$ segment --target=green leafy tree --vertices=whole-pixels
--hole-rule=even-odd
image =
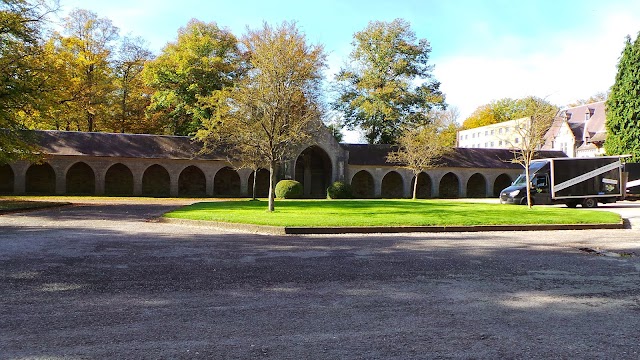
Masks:
[[[119,30],[108,18],[99,18],[97,14],[91,11],[80,9],[75,9],[65,18],[63,33],[55,33],[49,41],[48,46],[55,74],[54,78],[57,85],[56,93],[57,103],[52,105],[49,116],[56,122],[56,127],[66,130],[89,131],[98,131],[104,128],[111,115],[110,101],[114,90],[113,80],[114,76],[111,62],[115,43],[119,36]],[[65,124],[57,123],[64,120]]]
[[[524,98],[518,99],[505,98],[493,101],[488,104],[479,106],[462,124],[462,129],[469,129],[498,123],[532,116],[536,114],[547,116],[554,116],[559,111],[558,107],[550,103],[544,99],[533,96],[529,96]]]
[[[433,66],[429,64],[430,44],[426,39],[417,39],[408,22],[400,18],[390,22],[373,21],[362,31],[355,34],[353,44],[354,48],[349,57],[350,65],[342,69],[336,76],[338,97],[333,103],[333,108],[344,113],[345,125],[350,129],[362,128],[369,143],[395,143],[400,135],[404,127],[425,124],[429,122],[428,113],[432,108],[445,108],[444,96],[440,90],[440,83],[433,78],[432,72]]]
[[[107,130],[115,132],[128,133],[157,133],[161,131],[156,124],[145,117],[145,110],[150,104],[150,98],[152,91],[144,82],[142,78],[142,73],[145,63],[153,58],[151,51],[146,48],[144,40],[137,38],[125,37],[122,41],[113,65],[114,71],[114,82],[115,90],[113,95],[112,114]]]
[[[626,37],[626,43],[618,64],[618,71],[608,99],[606,103],[606,122],[607,138],[604,145],[607,154],[614,155],[631,154],[631,161],[636,162],[640,161],[640,32],[632,43],[631,37]]]
[[[31,158],[35,151],[30,138],[21,130],[25,128],[24,119],[26,114],[37,110],[42,94],[47,92],[46,78],[49,71],[42,61],[42,54],[43,50],[41,44],[43,28],[43,24],[48,14],[55,10],[57,4],[43,1],[15,0],[1,0],[0,5],[0,128],[4,129],[0,133],[0,164],[19,159]]]
[[[218,91],[207,98],[210,108],[216,109],[216,114],[208,121],[204,122],[204,127],[196,136],[208,146],[231,148],[238,162],[243,162],[243,158],[253,159],[258,158],[268,165],[270,173],[269,202],[268,211],[274,211],[275,171],[277,164],[289,159],[302,145],[306,143],[321,125],[321,110],[320,93],[323,69],[325,65],[325,55],[322,46],[308,44],[304,35],[299,31],[294,23],[285,22],[275,28],[265,23],[261,29],[251,30],[243,37],[242,42],[248,57],[249,71],[237,81],[234,87]]]
[[[440,159],[453,149],[445,131],[448,126],[435,120],[434,122],[416,127],[407,128],[403,131],[398,140],[399,149],[390,153],[387,157],[387,161],[393,163],[397,163],[413,172],[414,178],[412,197],[415,201],[417,197],[417,187],[419,174],[427,170],[440,166]]]
[[[183,28],[179,30],[177,40],[167,44],[158,57],[148,63],[143,72],[146,83],[155,90],[148,110],[149,116],[159,123],[163,123],[166,133],[177,135],[188,135],[196,132],[204,121],[209,121],[215,110],[205,103],[200,103],[200,98],[209,96],[213,92],[234,84],[235,79],[242,71],[242,60],[236,37],[227,30],[219,28],[215,23],[206,23],[193,19]]]

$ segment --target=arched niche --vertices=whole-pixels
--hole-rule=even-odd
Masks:
[[[443,176],[440,181],[439,186],[439,198],[459,198],[459,184],[460,184],[458,176],[451,172],[449,172]]]
[[[95,174],[92,168],[87,164],[83,162],[76,163],[67,170],[66,177],[66,193],[74,195],[91,195],[95,194]]]
[[[404,195],[404,185],[402,177],[398,172],[394,171],[390,171],[383,177],[381,185],[381,194],[382,198],[402,198]]]
[[[178,183],[178,196],[198,197],[202,197],[206,196],[206,178],[202,170],[198,166],[191,165],[182,170],[179,176]]]
[[[486,191],[487,186],[485,177],[479,173],[476,173],[471,176],[467,182],[466,192],[468,198],[483,198],[487,196]]]
[[[221,197],[236,197],[240,196],[240,177],[236,171],[229,167],[224,167],[217,172],[214,178],[214,196]]]
[[[155,164],[148,167],[143,174],[142,181],[142,196],[167,197],[170,195],[170,176],[167,170],[162,165]]]
[[[351,180],[351,186],[354,198],[373,198],[375,195],[374,181],[373,177],[369,172],[365,170],[361,170],[354,175]]]
[[[118,163],[110,166],[105,175],[105,194],[113,196],[129,196],[133,195],[133,175],[130,169],[125,165],[121,163]]]
[[[47,162],[42,164],[35,164],[30,166],[26,172],[25,183],[25,190],[27,194],[42,195],[48,195],[55,194],[56,180],[55,172],[51,166]]]

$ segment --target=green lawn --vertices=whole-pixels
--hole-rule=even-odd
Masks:
[[[32,201],[9,199],[0,199],[0,214],[8,212],[37,209],[65,205],[70,203],[64,202],[38,201]]]
[[[620,215],[611,212],[539,206],[529,209],[525,206],[462,202],[439,200],[276,200],[276,210],[272,214],[267,211],[267,200],[260,201],[240,201],[202,202],[187,206],[165,214],[165,217],[173,218],[292,227],[373,226],[454,226],[516,224],[574,224],[597,223],[619,223]]]

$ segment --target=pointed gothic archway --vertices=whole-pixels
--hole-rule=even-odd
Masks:
[[[374,198],[375,194],[374,181],[373,176],[369,172],[365,170],[361,170],[354,175],[351,180],[351,186],[353,193],[354,198]]]
[[[450,173],[445,174],[440,181],[439,186],[439,198],[455,198],[459,197],[459,184],[460,184],[458,176],[453,173],[449,172]]]
[[[487,186],[485,177],[479,173],[476,173],[471,176],[467,182],[467,198],[483,198],[487,196],[486,191]]]
[[[206,196],[206,178],[202,170],[198,166],[191,165],[182,170],[179,176],[178,185],[178,195],[183,196],[202,197]]]
[[[95,194],[95,175],[93,170],[89,165],[84,162],[77,162],[68,169],[66,176],[66,194],[81,195],[91,195]]]
[[[332,167],[331,160],[326,152],[318,146],[313,145],[304,150],[297,158],[295,166],[295,180],[299,181],[303,186],[304,191],[303,193],[304,197],[319,198],[325,198],[327,188],[331,185],[332,171]]]
[[[56,177],[55,172],[51,166],[47,162],[42,164],[35,164],[30,166],[26,172],[25,183],[25,189],[27,194],[44,195],[50,195],[55,194],[56,182]]]
[[[118,163],[110,166],[105,175],[105,194],[113,196],[132,196],[134,191],[133,188],[133,175],[130,169],[125,165],[121,163]]]
[[[418,180],[416,198],[421,199],[427,199],[432,197],[432,182],[431,178],[427,173],[421,172],[418,176]],[[413,196],[413,188],[415,180],[415,175],[411,181],[411,196]]]
[[[163,166],[156,164],[149,166],[144,172],[142,179],[142,195],[146,196],[161,197],[166,197],[170,196],[170,176],[167,170]]]
[[[15,175],[10,165],[6,164],[0,166],[0,194],[14,194],[14,189]]]
[[[256,197],[260,198],[264,198],[268,197],[269,189],[269,170],[263,169],[259,169],[255,180],[256,190]],[[253,193],[254,177],[254,173],[252,172],[249,177],[247,188],[247,193],[249,197],[252,197]]]
[[[402,177],[398,172],[394,171],[390,171],[383,177],[381,185],[381,194],[382,198],[400,198],[404,197],[404,185]]]
[[[218,171],[215,175],[214,180],[214,196],[223,197],[236,197],[240,196],[240,178],[237,172],[229,167],[224,167]]]
[[[510,186],[512,182],[511,178],[506,174],[502,174],[498,176],[494,182],[493,191],[493,196],[495,197],[499,197],[502,190]]]

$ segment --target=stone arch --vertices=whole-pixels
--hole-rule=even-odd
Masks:
[[[439,186],[439,194],[440,198],[455,198],[459,197],[459,184],[460,184],[458,176],[451,172],[449,172],[443,176],[440,181]]]
[[[467,191],[467,197],[472,198],[482,198],[487,197],[486,188],[487,190],[487,183],[485,178],[481,173],[476,173],[471,176],[467,182],[466,193]]]
[[[303,186],[303,194],[305,197],[320,198],[325,198],[327,188],[331,185],[332,173],[332,165],[331,160],[327,152],[317,145],[306,148],[296,159],[295,168],[295,180],[299,181]]]
[[[68,169],[66,173],[66,194],[85,195],[91,195],[95,194],[95,174],[92,168],[84,162],[77,162]]]
[[[55,194],[56,186],[56,177],[54,169],[47,162],[42,164],[35,164],[30,166],[27,171],[25,178],[25,187],[26,193],[31,194],[45,195],[46,194]]]
[[[148,167],[144,172],[142,178],[142,196],[151,196],[166,197],[170,196],[170,176],[168,171],[162,165],[155,164]]]
[[[229,167],[224,167],[217,172],[214,178],[214,196],[227,197],[236,197],[240,196],[240,176],[236,171]]]
[[[389,171],[383,178],[381,184],[381,194],[382,198],[402,198],[404,195],[404,185],[402,177],[398,172],[394,171]]]
[[[375,188],[373,176],[369,172],[365,170],[361,170],[354,175],[351,180],[351,185],[354,198],[371,198],[375,197]]]
[[[105,175],[105,195],[124,196],[131,196],[134,192],[134,184],[133,175],[130,169],[125,165],[121,163],[117,163],[111,166],[110,166]]]
[[[0,165],[0,194],[14,194],[14,189],[15,175],[11,166],[7,164],[3,164],[5,165]]]
[[[263,169],[258,169],[256,177],[256,197],[263,198],[268,197],[269,189],[269,170]],[[254,172],[252,172],[249,177],[247,188],[247,194],[252,198],[253,192]]]
[[[427,174],[422,171],[418,176],[418,180],[416,198],[425,199],[432,197],[432,181],[431,177]],[[415,176],[413,176],[411,182],[411,196],[413,196],[413,188],[415,180]]]
[[[191,165],[182,170],[179,176],[178,183],[178,196],[183,196],[202,197],[206,196],[206,178],[204,172],[198,167],[194,165]]]
[[[499,197],[502,190],[511,185],[512,181],[509,175],[503,173],[503,174],[499,175],[494,182],[493,191],[493,196],[495,197]]]

